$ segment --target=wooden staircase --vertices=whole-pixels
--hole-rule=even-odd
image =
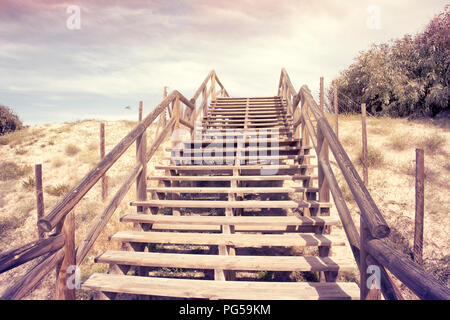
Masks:
[[[92,274],[82,285],[82,289],[94,290],[103,298],[122,298],[125,294],[145,298],[257,299],[358,299],[361,291],[355,282],[335,282],[339,272],[352,271],[357,267],[352,258],[331,257],[331,247],[346,245],[346,237],[332,234],[331,227],[340,224],[339,218],[330,216],[331,203],[318,200],[318,189],[315,173],[317,166],[311,163],[315,157],[312,145],[304,145],[293,129],[293,118],[287,114],[287,102],[276,96],[252,98],[218,98],[208,107],[201,124],[192,131],[192,140],[177,143],[167,158],[171,163],[155,166],[160,174],[149,177],[148,199],[132,201],[130,205],[137,207],[137,213],[131,213],[120,218],[123,223],[133,223],[133,230],[120,231],[110,237],[110,241],[120,241],[123,251],[109,250],[96,258],[96,262],[109,264],[109,272],[105,274]]]

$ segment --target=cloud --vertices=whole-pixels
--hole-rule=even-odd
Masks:
[[[40,113],[51,121],[52,110],[57,110],[60,103],[68,106],[61,117],[72,114],[79,118],[89,114],[86,110],[97,110],[100,116],[105,109],[110,113],[143,98],[149,108],[159,103],[164,85],[179,90],[189,98],[211,69],[215,69],[230,95],[276,95],[280,68],[286,67],[296,88],[307,83],[313,91],[317,89],[320,76],[324,75],[327,83],[351,62],[354,56],[373,42],[383,42],[406,33],[414,33],[420,30],[432,16],[444,8],[445,1],[424,2],[419,0],[377,1],[355,0],[343,1],[331,0],[317,1],[295,0],[252,0],[230,1],[219,0],[175,1],[159,0],[137,1],[82,0],[74,1],[40,0],[2,0],[0,4],[0,74],[5,75],[0,78],[0,103],[11,105],[27,122],[39,118],[31,113]],[[66,29],[66,8],[73,4],[81,6],[81,30]],[[367,29],[367,7],[372,4],[379,5],[381,14],[381,30]],[[83,104],[86,109],[75,107]],[[30,110],[30,104],[37,107]]]

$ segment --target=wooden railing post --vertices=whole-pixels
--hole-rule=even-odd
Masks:
[[[424,180],[425,176],[424,171],[424,149],[416,149],[416,171],[415,194],[415,221],[414,244],[414,261],[419,264],[422,264],[423,240],[424,220]]]
[[[42,164],[36,164],[35,167],[35,184],[36,192],[37,214],[37,221],[43,217],[44,215],[44,203],[43,194],[42,173]],[[43,239],[45,237],[45,233],[41,226],[37,225],[38,231],[38,237],[39,239]]]
[[[338,116],[339,112],[338,107],[338,97],[337,88],[338,87],[334,86],[334,99],[333,104],[334,104],[335,122],[335,129],[336,137],[338,137]]]
[[[105,156],[105,125],[106,124],[102,123],[100,125],[100,159],[103,159]],[[107,179],[106,172],[102,177],[101,181],[102,191],[102,200],[105,201],[107,197]]]
[[[368,235],[368,231],[365,225],[362,215],[360,217],[360,298],[361,300],[365,300],[367,296],[368,291],[367,286],[367,264],[366,260],[367,256],[366,247],[366,243]]]
[[[215,72],[213,72],[211,78],[211,89],[212,101],[215,101],[216,99],[216,76]]]
[[[366,117],[366,105],[364,102],[361,106],[361,110],[362,132],[362,157],[363,177],[363,181],[365,186],[368,187],[368,159],[367,138]]]
[[[64,257],[61,263],[57,268],[57,300],[76,300],[75,287],[69,289],[68,280],[69,276],[68,272],[68,268],[76,265],[75,252],[75,219],[74,212],[73,210],[66,215],[62,228],[62,232],[64,236],[65,242],[63,249],[64,253]]]
[[[322,167],[320,164],[321,161],[328,163],[329,159],[329,152],[328,143],[319,125],[317,128],[317,150],[319,150],[318,159],[318,182],[319,192],[318,194],[320,203],[330,203],[330,191],[329,184]],[[337,274],[336,272],[320,272],[320,278],[321,282],[330,281],[335,281]],[[319,256],[324,257],[328,256],[330,252],[330,246],[319,246]],[[327,206],[322,208],[318,208],[318,216],[330,216],[330,210]],[[320,227],[319,229],[320,233],[329,234],[331,230],[329,226],[325,227],[326,228]]]
[[[146,172],[147,172],[146,153],[147,142],[146,135],[146,129],[144,132],[140,135],[138,137],[136,141],[136,154],[137,162],[141,163],[142,167],[141,171],[138,175],[136,179],[136,189],[137,199],[140,201],[147,201],[147,185],[146,181],[147,177]],[[139,122],[143,121],[142,120],[142,107],[143,103],[140,100],[139,106],[140,114],[139,118]],[[144,213],[144,207],[138,206],[136,211],[139,213]]]
[[[324,114],[324,77],[320,77],[320,97],[319,95],[320,102],[319,100],[320,105],[320,109]]]

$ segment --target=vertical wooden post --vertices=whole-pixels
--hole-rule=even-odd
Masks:
[[[365,248],[368,234],[368,230],[366,228],[362,215],[360,217],[360,298],[361,300],[365,300],[367,296],[368,292],[367,283],[367,264],[366,260],[367,256],[367,253]]]
[[[163,98],[166,98],[167,96],[167,86],[164,86]]]
[[[335,133],[338,138],[338,116],[339,112],[338,107],[338,99],[337,88],[335,85],[334,90],[334,103],[335,121]]]
[[[65,217],[62,229],[65,239],[65,243],[63,248],[64,254],[64,258],[61,263],[58,269],[57,276],[57,300],[75,300],[75,288],[69,288],[67,281],[69,277],[67,270],[70,266],[76,266],[75,245],[75,220],[74,211],[72,210]]]
[[[416,149],[416,169],[415,198],[415,222],[414,245],[414,259],[417,264],[422,264],[423,240],[424,218],[424,165],[424,149]]]
[[[329,185],[321,166],[319,164],[318,170],[319,203],[328,203],[330,200],[330,192]],[[319,125],[317,128],[317,142],[319,153],[317,156],[319,161],[324,160],[328,162],[329,158],[329,150],[328,143]],[[331,281],[335,281],[337,276],[337,272],[320,272],[320,282]],[[319,246],[319,256],[324,257],[328,256],[330,252],[330,246]],[[322,208],[320,206],[317,210],[317,215],[322,216],[330,216],[330,209],[326,207]],[[320,227],[316,229],[317,233],[329,234],[331,230],[329,226],[327,227]]]
[[[136,139],[136,157],[138,162],[142,164],[142,169],[136,179],[136,189],[137,199],[140,201],[147,201],[147,190],[146,178],[147,180],[146,174],[147,170],[146,159],[145,160],[146,154],[147,141],[146,136],[146,130]],[[139,122],[143,121],[142,120],[142,107],[143,103],[140,100],[139,107]],[[137,213],[144,213],[144,207],[138,206],[137,209]]]
[[[37,221],[43,217],[44,215],[44,203],[43,194],[42,173],[42,164],[36,164],[35,167],[35,187],[36,191],[37,213]],[[39,239],[43,239],[45,237],[45,233],[39,225],[38,226],[38,237]]]
[[[363,181],[365,186],[367,187],[368,185],[368,159],[367,138],[366,117],[366,105],[364,102],[361,106],[361,110],[362,130],[362,146],[363,166]]]
[[[211,78],[211,89],[212,101],[215,101],[216,99],[216,76],[215,72],[213,72]]]
[[[324,77],[320,77],[320,98],[319,96],[320,102],[320,109],[322,112],[323,114],[324,110]]]
[[[100,125],[100,157],[102,160],[105,156],[105,125],[106,124],[102,123]],[[107,181],[106,172],[102,177],[101,181],[102,189],[102,200],[105,201],[107,197]]]

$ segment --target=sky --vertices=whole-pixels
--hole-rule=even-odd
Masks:
[[[434,15],[444,10],[447,1],[435,0],[307,0],[146,0],[111,1],[101,0],[63,1],[48,0],[0,0],[0,105],[10,106],[27,125],[64,122],[86,119],[112,120],[137,118],[138,101],[143,100],[145,113],[149,112],[162,100],[163,86],[169,86],[169,92],[176,89],[190,98],[209,72],[213,68],[231,96],[276,96],[281,68],[286,68],[295,87],[305,84],[314,92],[318,90],[320,76],[324,76],[326,85],[352,62],[358,52],[367,49],[373,43],[382,43],[404,35],[420,32]],[[73,9],[74,5],[80,9],[79,20]]]

